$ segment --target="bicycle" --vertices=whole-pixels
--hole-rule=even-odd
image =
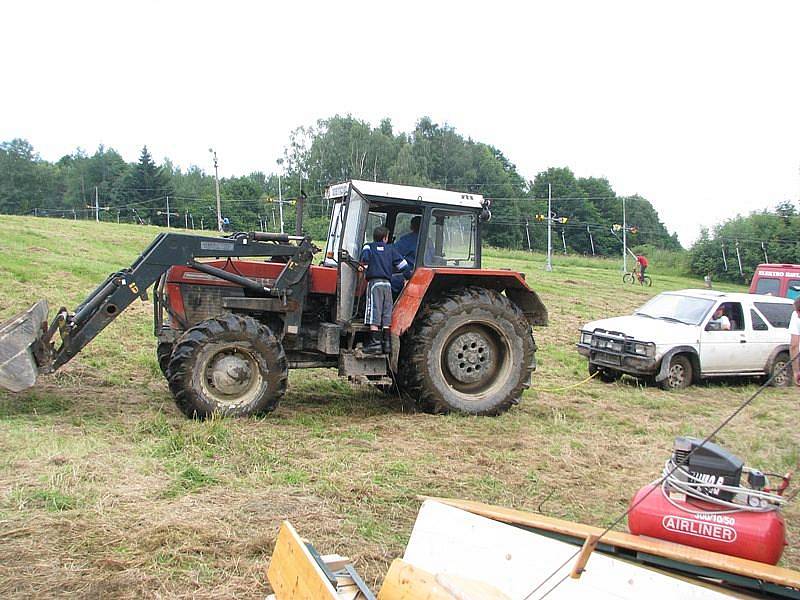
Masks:
[[[634,268],[634,270],[630,272],[626,272],[623,276],[623,283],[630,284],[634,284],[638,280],[641,286],[652,287],[652,281],[649,275],[646,274],[642,276],[638,270]]]

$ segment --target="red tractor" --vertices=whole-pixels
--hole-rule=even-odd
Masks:
[[[317,248],[303,235],[240,233],[221,238],[162,232],[129,268],[110,275],[73,313],[61,308],[48,327],[46,300],[0,326],[0,386],[16,392],[34,384],[38,373],[51,373],[72,358],[126,307],[152,287],[158,362],[180,409],[188,416],[202,418],[213,414],[246,415],[273,410],[285,392],[289,368],[337,368],[340,375],[392,389],[415,399],[423,410],[437,412],[459,411],[479,415],[497,415],[519,401],[535,367],[535,345],[530,326],[547,324],[547,310],[519,272],[481,269],[481,230],[490,216],[488,201],[480,195],[363,181],[353,181],[329,187],[326,197],[332,204],[332,218],[323,258],[313,265]],[[415,270],[396,298],[391,326],[391,355],[364,354],[361,350],[369,328],[363,324],[365,284],[357,260],[368,233],[378,224],[389,228],[393,240],[412,233]]]

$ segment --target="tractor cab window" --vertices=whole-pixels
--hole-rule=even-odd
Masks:
[[[331,266],[335,267],[338,263],[337,255],[344,223],[344,213],[342,200],[338,200],[333,206],[331,216],[328,235],[325,252],[322,264],[326,266]]]
[[[373,212],[371,211],[368,213],[366,227],[364,233],[364,238],[363,243],[365,244],[373,241],[373,233],[375,228],[379,226],[386,225],[387,217],[386,213],[380,212]]]
[[[426,266],[441,266],[471,268],[476,267],[476,236],[477,226],[475,213],[434,209],[432,213],[431,221],[428,226],[428,233],[426,243],[425,262]]]

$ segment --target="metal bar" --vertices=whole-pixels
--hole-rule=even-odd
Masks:
[[[270,290],[255,281],[237,274],[232,273],[207,264],[197,262],[192,260],[188,264],[191,268],[241,286],[255,293],[262,295],[270,295]]]
[[[71,322],[73,327],[80,327],[95,311],[121,284],[119,280],[119,276],[111,276],[99,291],[95,292],[74,316]]]
[[[347,563],[344,568],[359,590],[366,600],[376,600],[376,598],[364,581],[358,574],[352,564]]]

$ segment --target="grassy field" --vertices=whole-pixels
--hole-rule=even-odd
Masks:
[[[192,422],[177,411],[156,363],[150,303],[136,303],[60,373],[42,378],[34,389],[18,394],[0,393],[0,596],[263,597],[269,589],[265,573],[280,520],[287,518],[322,551],[350,556],[368,582],[376,587],[391,560],[402,553],[423,494],[474,499],[602,525],[624,510],[633,492],[659,475],[676,434],[705,435],[757,387],[749,381],[704,384],[675,394],[641,386],[628,379],[609,385],[594,380],[566,391],[555,390],[586,378],[586,362],[573,349],[579,327],[587,320],[626,313],[659,291],[701,285],[652,265],[653,289],[622,285],[618,262],[556,255],[554,272],[543,272],[543,256],[521,252],[486,251],[486,266],[523,270],[549,309],[551,326],[535,330],[539,367],[521,405],[499,418],[423,415],[371,389],[353,388],[329,370],[292,371],[287,395],[276,412],[261,418]],[[5,216],[0,225],[0,320],[46,296],[52,308],[73,307],[109,273],[130,263],[160,229]],[[783,472],[797,464],[800,435],[796,428],[797,391],[769,389],[716,440],[754,466]],[[799,529],[800,510],[793,504],[785,512],[791,541]],[[800,548],[793,542],[784,555],[784,565],[800,568]]]

